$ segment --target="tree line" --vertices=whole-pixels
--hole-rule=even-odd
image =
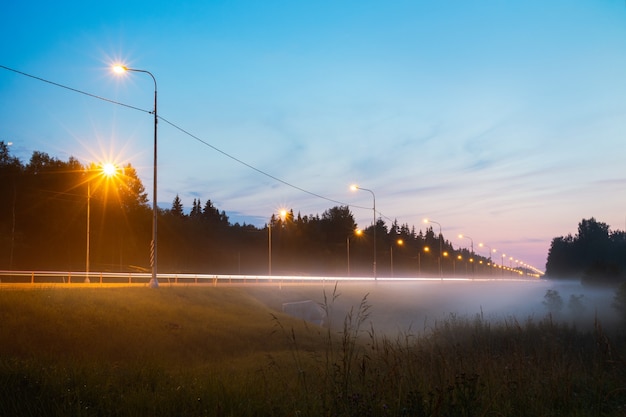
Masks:
[[[491,260],[464,248],[454,249],[450,242],[429,227],[422,231],[394,221],[388,225],[380,218],[357,235],[355,218],[347,206],[335,206],[322,213],[305,215],[289,210],[282,216],[273,213],[266,224],[260,228],[250,224],[231,223],[227,214],[209,200],[194,199],[191,209],[187,211],[177,195],[169,209],[158,209],[158,272],[169,273],[247,274],[361,276],[384,276],[422,276],[488,274],[505,274],[503,270],[495,268]],[[121,272],[149,270],[152,233],[152,212],[145,189],[132,165],[121,166],[114,175],[105,175],[100,166],[92,163],[85,166],[71,156],[66,162],[35,150],[27,164],[11,155],[7,143],[0,141],[0,269],[19,270],[52,270],[85,271],[89,264],[90,270]],[[507,270],[506,275],[520,272]]]
[[[626,281],[626,232],[618,230],[611,231],[608,224],[596,221],[593,217],[589,219],[583,219],[578,225],[578,230],[575,236],[570,235],[557,237],[552,240],[548,255],[546,267],[546,276],[553,278],[579,279],[584,283],[617,284]]]

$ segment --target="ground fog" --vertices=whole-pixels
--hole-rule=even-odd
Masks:
[[[329,314],[324,320],[324,325],[339,330],[343,327],[344,320],[352,311],[354,315],[364,299],[369,307],[367,325],[372,327],[378,334],[395,335],[399,333],[421,333],[430,329],[437,323],[452,316],[470,318],[480,315],[484,319],[493,322],[506,320],[524,322],[528,320],[541,320],[549,317],[553,320],[574,324],[582,330],[591,329],[597,322],[607,327],[617,324],[615,311],[612,306],[615,290],[611,288],[587,288],[574,281],[528,280],[499,280],[476,279],[467,281],[449,280],[402,282],[382,281],[367,283],[353,283],[345,282],[329,283],[324,286],[284,285],[278,290],[261,289],[257,294],[273,308],[285,311],[285,304],[312,300],[314,305],[320,305]]]

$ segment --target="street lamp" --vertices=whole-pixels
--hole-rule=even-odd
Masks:
[[[346,244],[347,250],[347,276],[350,276],[350,239],[351,235],[348,235],[346,240],[347,246]],[[363,232],[359,229],[356,229],[353,233],[357,236],[361,236]]]
[[[157,109],[157,83],[154,75],[150,72],[145,70],[129,68],[121,65],[117,65],[113,67],[114,72],[121,74],[127,72],[137,72],[149,74],[154,82],[154,108],[153,112],[154,120],[154,150],[153,173],[153,216],[152,231],[151,254],[150,260],[151,262],[152,275],[149,283],[149,287],[154,288],[158,288],[157,269],[157,196],[157,124],[158,120]]]
[[[470,240],[471,244],[471,257],[470,262],[474,262],[473,261],[474,253],[473,244],[473,240],[471,237],[461,234],[459,234],[459,238],[465,238]],[[472,263],[472,273],[474,273],[474,264]]]
[[[268,225],[268,274],[271,278],[272,274],[272,223],[274,215],[273,214]],[[282,220],[284,221],[287,215],[287,211],[285,209],[281,209],[279,212],[279,216],[280,214]]]
[[[417,257],[418,261],[418,276],[421,276],[421,253],[418,249]],[[430,252],[430,248],[428,246],[424,246],[423,249],[424,253],[428,254]]]
[[[86,253],[85,284],[90,282],[89,276],[90,266],[90,204],[91,196],[90,179],[87,182],[87,214],[86,237]]]
[[[487,247],[485,248],[489,249],[489,262],[491,265],[491,257],[492,249],[487,245],[483,243],[479,243],[479,247]],[[491,268],[489,271],[490,275],[492,273]],[[492,251],[495,252],[495,250]],[[488,266],[490,266],[489,264]]]
[[[473,239],[467,235],[459,234],[458,238],[465,238],[470,240],[471,244],[471,251],[472,257],[474,253],[473,244]]]
[[[90,268],[90,211],[91,189],[91,182],[92,178],[87,178],[87,211],[86,238],[86,253],[85,284],[90,282],[89,276]],[[100,170],[95,170],[98,173],[102,175],[106,178],[110,178],[116,175],[118,171],[116,166],[110,163],[106,163],[102,165]],[[92,172],[93,170],[88,170],[88,172]]]
[[[441,224],[437,222],[427,218],[425,218],[423,223],[433,223],[438,225],[439,227],[439,244],[440,248],[438,260],[439,266],[440,274],[442,277],[442,266],[441,262],[442,250],[442,231]]]
[[[443,259],[447,258],[449,255],[450,254],[446,251],[444,251],[442,255],[442,270],[443,268]],[[441,278],[443,281],[443,276]]]
[[[491,256],[492,250],[489,246],[483,243],[479,243],[479,247],[486,247],[489,251],[489,260],[491,260]],[[492,251],[495,252],[495,250]]]
[[[393,252],[393,243],[390,247],[390,264],[391,268],[390,269],[391,273],[391,277],[394,277]],[[396,241],[397,245],[402,246],[403,244],[404,243],[402,239],[399,239]]]
[[[457,255],[457,259],[459,262],[463,260],[462,255],[458,254],[460,255]],[[456,277],[456,267],[454,261],[453,263],[453,268],[454,274]]]
[[[374,240],[374,247],[373,254],[374,252],[373,261],[373,275],[375,280],[377,279],[376,264],[376,257],[377,259],[376,250],[376,231],[377,227],[376,222],[376,204],[375,195],[373,191],[369,189],[363,188],[356,185],[351,185],[350,189],[354,191],[358,190],[362,190],[367,191],[371,193],[373,198],[373,222],[374,234],[373,232]]]

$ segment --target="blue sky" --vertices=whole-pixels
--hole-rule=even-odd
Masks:
[[[456,238],[460,232],[471,237],[477,252],[479,242],[543,270],[551,239],[575,232],[580,219],[594,217],[618,230],[626,229],[626,175],[623,161],[626,149],[626,4],[621,0],[531,1],[231,1],[162,2],[8,2],[0,18],[0,65],[148,111],[152,110],[154,85],[150,77],[142,73],[113,74],[110,69],[115,62],[153,73],[158,83],[158,113],[163,119],[159,124],[159,206],[169,207],[177,193],[189,209],[194,198],[209,199],[234,220],[261,225],[282,206],[304,214],[320,214],[339,203],[349,204],[361,228],[372,223],[372,194],[348,190],[352,182],[375,192],[377,209],[389,224],[391,218],[423,229],[422,218],[429,217],[441,224],[444,235],[456,246],[469,246],[469,240]],[[0,68],[0,140],[12,142],[11,151],[26,163],[35,149],[65,160],[72,154],[84,163],[112,158],[136,166],[151,199],[152,169],[152,115],[89,97]],[[295,186],[291,187],[253,170],[223,153]]]

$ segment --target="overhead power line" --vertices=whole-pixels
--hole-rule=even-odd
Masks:
[[[100,100],[132,109],[134,110],[152,114],[152,111],[150,111],[133,106],[90,93],[80,90],[64,85],[39,77],[29,74],[23,72],[15,69],[0,65],[0,68],[43,82],[81,94]]]
[[[325,197],[316,193],[312,192],[290,183],[275,176],[259,169],[233,156],[203,140],[182,128],[160,116],[158,117],[169,125],[206,146],[239,163],[257,172],[283,184],[300,191],[324,200],[336,203],[342,205],[347,205],[347,204],[336,200]]]
[[[177,125],[161,116],[157,115],[159,119],[193,139],[219,153],[248,168],[253,170],[258,173],[299,191],[324,200],[344,206],[350,206],[363,209],[369,209],[369,207],[348,204],[340,201],[329,198],[295,185],[260,169],[229,154]],[[0,65],[1,68],[32,79],[39,81],[96,99],[145,113],[152,114],[152,111],[143,109],[135,106],[130,105],[87,92],[55,82],[36,76],[2,65]],[[388,218],[378,211],[378,214],[386,218]]]

